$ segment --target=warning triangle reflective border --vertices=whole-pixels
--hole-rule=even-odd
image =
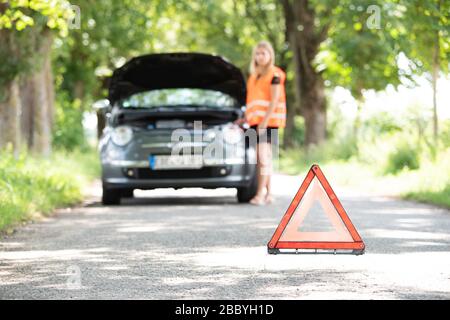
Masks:
[[[310,169],[307,175],[293,199],[268,244],[268,252],[271,254],[281,253],[280,249],[301,249],[305,249],[326,250],[332,250],[336,253],[337,250],[349,250],[354,254],[363,254],[365,250],[365,245],[324,175],[319,166],[314,164]],[[302,223],[311,208],[313,200],[318,200],[334,228],[334,232],[306,232],[303,230],[297,230]],[[328,199],[320,199],[319,192],[326,193]],[[303,212],[296,215],[295,213],[298,207]]]

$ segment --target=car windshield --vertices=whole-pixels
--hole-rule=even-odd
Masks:
[[[234,98],[224,93],[218,91],[202,89],[182,88],[177,88],[175,89],[164,89],[147,91],[138,93],[124,99],[120,102],[120,106],[124,108],[149,108],[187,106],[217,108],[228,108],[235,107],[239,104]]]

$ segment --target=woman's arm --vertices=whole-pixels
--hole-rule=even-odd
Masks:
[[[271,87],[271,96],[272,98],[267,112],[263,120],[258,126],[259,129],[263,129],[267,128],[268,121],[276,106],[280,97],[281,91],[281,85],[277,84],[272,84]]]

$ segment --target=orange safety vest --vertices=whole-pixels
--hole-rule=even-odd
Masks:
[[[274,75],[278,76],[280,79],[281,91],[279,99],[277,104],[273,110],[267,124],[268,127],[285,127],[286,119],[286,106],[285,87],[284,85],[286,76],[283,70],[275,66],[273,66],[266,74],[257,79],[256,74],[251,74],[247,83],[247,103],[245,115],[247,121],[250,126],[257,125],[262,122],[269,108],[271,100],[271,82]]]

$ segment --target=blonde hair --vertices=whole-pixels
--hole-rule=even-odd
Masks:
[[[275,55],[274,50],[271,44],[267,41],[261,41],[253,48],[252,55],[249,70],[250,74],[252,74],[256,72],[257,65],[255,57],[256,57],[256,51],[261,48],[264,49],[269,52],[270,56],[270,60],[268,64],[263,73],[266,73],[270,67],[274,66],[275,62]]]

